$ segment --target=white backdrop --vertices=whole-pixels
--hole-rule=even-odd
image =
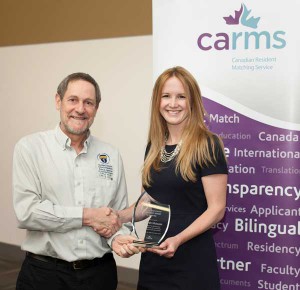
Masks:
[[[295,123],[300,124],[300,115],[296,112],[300,106],[300,98],[295,98],[295,92],[300,90],[299,76],[300,72],[300,59],[295,57],[298,53],[300,38],[295,22],[300,8],[300,3],[296,0],[290,0],[288,5],[283,7],[270,0],[262,1],[246,1],[232,0],[225,3],[215,0],[211,1],[153,0],[153,35],[154,75],[158,76],[164,69],[176,65],[181,65],[189,69],[199,80],[201,87],[205,86],[219,93],[223,94],[253,110],[276,119]],[[254,37],[250,38],[250,44],[248,49],[244,48],[244,35],[239,35],[236,50],[232,49],[233,33],[255,32],[257,30],[241,25],[226,25],[223,17],[234,15],[235,11],[239,10],[243,2],[251,10],[248,17],[260,17],[257,32],[269,35],[270,43],[270,49],[266,48],[266,37],[262,34],[259,38],[259,49],[254,49]],[[248,58],[267,58],[276,60],[272,62],[254,62],[258,65],[273,65],[272,75],[269,70],[257,70],[253,73],[249,70],[238,71],[229,69],[235,64],[234,59],[243,59]],[[198,37],[203,33],[210,33],[212,37],[203,39],[204,46],[213,45],[218,38],[215,34],[226,33],[229,38],[230,49],[226,50],[220,50],[212,49],[208,51],[204,51],[199,48],[197,43]],[[284,31],[286,43],[284,49],[274,49],[272,45],[281,44],[272,37],[278,31]],[[272,94],[267,96],[264,92],[271,90]],[[290,78],[284,78],[287,74]],[[290,102],[293,106],[287,106]]]

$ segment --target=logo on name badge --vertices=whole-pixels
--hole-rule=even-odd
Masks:
[[[110,160],[109,156],[105,153],[101,153],[103,154],[98,154],[97,158],[103,163],[108,164],[109,164]]]

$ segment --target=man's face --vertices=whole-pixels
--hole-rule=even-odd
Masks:
[[[90,83],[84,80],[76,80],[69,83],[67,89],[64,95],[62,101],[57,93],[56,98],[56,108],[60,111],[61,127],[62,131],[70,138],[75,135],[78,136],[85,135],[92,124],[97,111],[96,100],[96,95],[94,86]]]

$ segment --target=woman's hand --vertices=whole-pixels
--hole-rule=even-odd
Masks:
[[[163,256],[167,258],[172,258],[175,254],[178,248],[181,244],[179,238],[176,236],[175,236],[167,239],[157,247],[153,248],[147,248],[147,251]]]

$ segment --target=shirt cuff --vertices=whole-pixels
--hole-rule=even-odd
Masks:
[[[107,243],[111,249],[111,245],[114,238],[119,235],[130,235],[133,229],[132,224],[133,223],[127,223],[123,224],[121,228],[113,235],[109,238],[107,239]]]

